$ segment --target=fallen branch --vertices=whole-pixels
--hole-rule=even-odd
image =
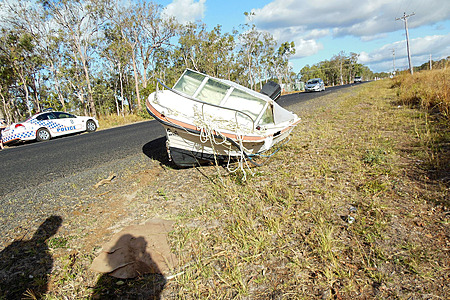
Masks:
[[[97,184],[94,185],[95,190],[96,189],[102,185],[106,184],[110,184],[111,182],[116,176],[115,174],[111,174],[108,178],[100,180]]]

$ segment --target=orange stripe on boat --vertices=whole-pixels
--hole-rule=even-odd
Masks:
[[[167,117],[163,114],[156,110],[147,100],[147,108],[158,118],[167,122],[168,123],[176,125],[185,128],[196,131],[200,133],[201,129],[202,128],[199,128],[194,125],[186,123]],[[244,141],[260,142],[264,141],[266,137],[254,136],[246,136],[240,136],[240,138]],[[234,134],[222,133],[224,132],[217,133],[219,132],[214,132],[215,135],[222,135],[229,138],[234,139],[234,140],[239,139],[239,136],[238,136]],[[289,129],[289,127],[285,128],[280,132],[282,133]]]

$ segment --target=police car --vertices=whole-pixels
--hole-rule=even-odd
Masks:
[[[6,127],[2,132],[1,137],[4,144],[12,144],[17,142],[37,140],[38,141],[47,141],[55,137],[82,132],[95,132],[99,126],[98,122],[94,117],[78,116],[65,112],[53,111],[48,109],[31,117],[25,121],[20,123],[14,123]]]

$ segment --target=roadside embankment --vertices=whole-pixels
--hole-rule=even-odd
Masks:
[[[449,285],[449,177],[445,170],[448,157],[449,130],[435,130],[439,123],[429,114],[402,104],[392,81],[386,80],[359,85],[291,107],[303,120],[294,130],[291,140],[263,166],[248,170],[246,182],[240,172],[230,173],[221,167],[211,166],[183,169],[172,168],[166,161],[150,161],[147,157],[139,157],[117,170],[109,166],[82,188],[73,183],[55,193],[45,193],[50,197],[70,199],[71,206],[61,207],[55,204],[53,211],[36,211],[35,224],[43,222],[46,216],[57,215],[63,220],[57,232],[45,241],[46,253],[51,253],[51,272],[41,274],[30,292],[43,291],[47,298],[93,299],[131,299],[156,296],[162,299],[299,299],[312,298],[335,299],[400,298],[449,298]],[[130,280],[120,280],[88,270],[103,243],[127,225],[140,224],[151,218],[175,220],[174,230],[168,236],[173,252],[178,258],[179,264],[166,279],[149,275]],[[26,228],[24,223],[11,234],[5,246],[13,246],[11,238],[31,241],[36,228]],[[108,183],[94,188],[95,184],[113,172],[118,175]]]

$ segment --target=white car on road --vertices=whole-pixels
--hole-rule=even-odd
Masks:
[[[91,132],[96,131],[99,126],[98,120],[92,117],[84,116],[78,116],[64,112],[46,110],[31,117],[25,121],[20,123],[14,123],[6,127],[1,134],[1,138],[4,144],[11,144],[22,141],[30,141],[34,140],[41,141],[47,141],[55,137],[77,133],[86,131]]]
[[[314,78],[309,80],[308,80],[305,86],[305,90],[306,92],[315,91],[323,91],[325,90],[325,86],[323,80],[320,78]]]

